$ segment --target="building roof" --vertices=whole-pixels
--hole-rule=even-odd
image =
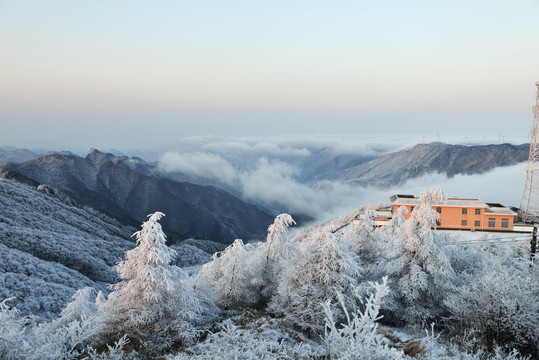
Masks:
[[[485,214],[495,214],[502,215],[515,216],[518,214],[507,207],[501,204],[497,203],[487,203],[488,207],[489,208],[485,209]]]
[[[442,202],[433,202],[432,204],[433,206],[456,207],[483,208],[488,208],[488,205],[484,202],[478,199],[473,199],[454,197],[449,197],[446,201]],[[421,203],[420,199],[412,195],[405,195],[397,194],[390,197],[391,205],[418,205]]]

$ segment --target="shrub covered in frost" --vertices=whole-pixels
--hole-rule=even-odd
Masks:
[[[330,359],[335,360],[373,360],[402,359],[404,354],[402,352],[388,346],[382,335],[378,331],[378,326],[377,321],[381,319],[380,313],[380,307],[383,297],[389,294],[389,289],[387,285],[387,277],[384,277],[382,283],[370,283],[376,292],[368,297],[363,304],[364,310],[350,310],[343,299],[343,294],[338,292],[338,297],[339,303],[345,316],[344,324],[337,320],[330,300],[327,300],[323,305],[324,312],[326,317],[324,340]],[[356,287],[356,294],[359,300],[361,300],[359,293]]]
[[[455,293],[449,295],[445,302],[451,313],[451,317],[453,333],[469,333],[471,337],[476,338],[491,351],[498,345],[505,351],[517,348],[525,353],[536,354],[539,350],[537,342],[539,338],[539,269],[535,266],[531,268],[522,258],[518,259],[510,257],[496,256],[486,253],[479,265],[479,270],[467,277],[466,283],[456,289]]]
[[[325,316],[322,305],[327,299],[336,300],[338,293],[342,295],[347,305],[351,305],[355,300],[351,290],[357,285],[360,271],[358,259],[351,250],[348,242],[325,228],[315,228],[303,239],[297,245],[298,250],[293,258],[286,262],[280,277],[279,285],[270,305],[271,310],[282,315],[292,323],[312,333],[321,333],[323,329]],[[332,305],[335,314],[340,320],[342,313],[338,308]]]
[[[218,360],[229,359],[246,360],[259,359],[308,360],[325,359],[325,352],[324,348],[311,341],[298,341],[297,336],[291,336],[280,326],[278,321],[259,314],[256,319],[248,319],[252,321],[246,325],[241,325],[245,320],[242,315],[238,317],[224,320],[217,328],[215,332],[209,334],[204,341],[185,349],[181,352],[169,360]]]

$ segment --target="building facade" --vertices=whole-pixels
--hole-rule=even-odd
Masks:
[[[514,219],[517,214],[507,207],[496,203],[486,203],[478,199],[465,199],[456,197],[452,197],[443,202],[432,204],[432,208],[440,214],[440,220],[437,228],[444,229],[483,230],[513,231]],[[413,209],[421,203],[419,199],[412,195],[397,194],[390,197],[392,214],[395,214],[402,205],[407,208],[408,212],[405,216],[405,220],[411,216]]]

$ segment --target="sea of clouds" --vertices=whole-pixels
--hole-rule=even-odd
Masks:
[[[408,181],[404,184],[389,188],[381,188],[374,186],[365,187],[337,180],[333,181],[300,181],[301,161],[321,149],[326,149],[337,155],[350,154],[361,156],[378,156],[412,145],[409,141],[387,141],[381,142],[377,139],[341,139],[312,138],[308,139],[280,138],[267,139],[253,138],[219,139],[213,138],[190,138],[182,140],[183,150],[167,151],[160,157],[159,165],[162,170],[168,172],[180,172],[214,180],[236,190],[244,200],[254,203],[273,213],[283,212],[298,213],[324,219],[348,212],[364,204],[387,203],[392,194],[401,193],[418,195],[423,191],[435,186],[445,191],[448,196],[458,196],[466,198],[478,198],[487,202],[496,202],[511,206],[519,206],[524,187],[525,177],[524,163],[506,167],[501,167],[479,175],[459,175],[449,178],[444,174],[429,174]]]

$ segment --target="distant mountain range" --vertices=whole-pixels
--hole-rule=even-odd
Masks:
[[[117,219],[126,225],[137,226],[146,219],[146,215],[159,210],[168,215],[161,221],[172,243],[188,238],[206,239],[228,244],[237,238],[251,240],[263,238],[273,218],[267,211],[241,200],[242,188],[222,184],[218,179],[177,172],[163,172],[157,163],[150,163],[136,157],[118,156],[94,150],[84,157],[66,153],[51,153],[42,157],[37,151],[9,148],[0,148],[0,162],[9,159],[13,161],[0,167],[0,177],[36,187],[42,183],[62,192],[74,200],[77,204],[95,209]],[[478,174],[502,166],[510,166],[527,160],[529,144],[515,145],[507,144],[472,146],[431,143],[419,145],[381,156],[369,155],[338,154],[329,149],[312,149],[310,155],[287,159],[297,169],[296,180],[305,183],[327,180],[382,188],[402,184],[409,180],[423,175],[440,173],[451,177],[458,174]],[[303,220],[302,214],[294,214],[295,219]]]
[[[211,240],[223,243],[230,243],[237,238],[247,240],[256,239],[264,236],[268,226],[272,223],[273,217],[256,207],[243,201],[216,187],[175,181],[161,174],[154,165],[145,162],[139,158],[119,157],[94,150],[86,156],[52,154],[21,163],[8,163],[0,168],[0,178],[8,179],[34,186],[44,184],[63,192],[82,206],[87,206],[109,215],[128,225],[137,226],[146,219],[146,215],[159,210],[167,214],[161,223],[167,232],[172,243],[188,238],[195,238]]]
[[[325,174],[320,178],[332,180],[340,180],[365,186],[386,187],[403,184],[408,180],[424,175],[434,173],[441,173],[451,177],[460,174],[479,174],[493,169],[497,167],[514,165],[528,160],[529,144],[515,145],[507,144],[470,146],[460,145],[453,145],[442,143],[431,143],[429,144],[421,144],[396,152],[378,157],[372,160],[344,168],[337,169]]]
[[[0,166],[10,162],[22,162],[37,158],[45,155],[51,153],[64,154],[73,154],[67,151],[56,152],[52,152],[44,150],[36,150],[22,149],[9,146],[0,146]]]

